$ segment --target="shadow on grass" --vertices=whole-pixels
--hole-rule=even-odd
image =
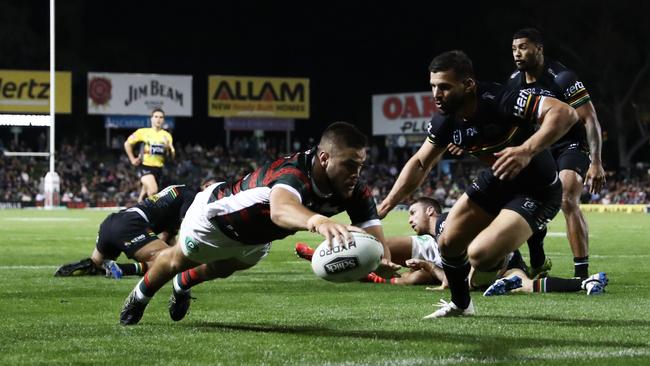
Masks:
[[[322,326],[300,325],[282,325],[258,323],[241,324],[237,323],[209,322],[205,323],[186,323],[182,325],[207,332],[228,330],[233,331],[263,333],[292,334],[306,336],[336,338],[352,338],[372,340],[405,341],[414,341],[433,340],[437,342],[468,346],[478,348],[468,352],[483,356],[488,355],[499,358],[507,356],[514,351],[524,348],[551,347],[572,347],[578,349],[612,347],[610,348],[647,349],[648,344],[635,342],[594,340],[574,339],[566,339],[518,336],[503,336],[491,334],[463,334],[448,332],[438,329],[412,331],[396,330],[358,330],[334,329]]]
[[[509,324],[529,324],[532,322],[539,322],[552,323],[553,326],[561,325],[583,327],[589,328],[593,327],[597,328],[608,327],[650,327],[650,321],[638,319],[628,320],[596,319],[573,319],[559,317],[532,315],[525,315],[521,316],[517,315],[490,315],[489,318]]]

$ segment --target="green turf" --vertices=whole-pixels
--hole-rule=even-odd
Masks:
[[[258,266],[227,279],[203,284],[194,290],[195,301],[187,318],[179,323],[171,322],[165,309],[170,287],[165,287],[152,301],[139,326],[123,327],[118,322],[121,304],[138,279],[109,280],[102,277],[52,278],[56,265],[90,256],[99,222],[108,214],[104,211],[70,211],[0,210],[0,364],[153,364],[180,365],[199,364],[222,365],[431,365],[472,364],[597,365],[650,365],[650,265],[650,214],[588,214],[591,232],[591,269],[607,271],[611,280],[605,295],[589,297],[582,293],[570,294],[516,295],[488,298],[473,294],[478,317],[420,321],[421,317],[435,310],[432,306],[440,297],[448,299],[448,293],[431,293],[422,288],[356,283],[332,284],[314,277],[307,262],[296,259],[292,252],[295,241],[319,241],[315,236],[303,233],[275,243],[271,254]],[[572,276],[572,258],[564,237],[554,236],[547,239],[547,251],[554,259],[553,275]],[[409,234],[405,213],[393,213],[385,223],[387,234]],[[562,215],[550,225],[550,232],[564,232]]]

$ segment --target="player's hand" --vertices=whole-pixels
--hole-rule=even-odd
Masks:
[[[390,211],[393,207],[388,201],[389,200],[385,199],[377,206],[378,215],[380,219],[382,219],[386,217],[386,216]]]
[[[465,151],[459,146],[452,143],[449,143],[447,146],[448,151],[453,155],[455,156],[459,156],[463,155]]]
[[[413,270],[420,270],[420,269],[424,270],[428,272],[433,272],[432,265],[432,263],[425,260],[415,258],[411,258],[406,261],[406,266]]]
[[[142,161],[142,158],[140,157],[136,157],[138,158],[130,159],[130,161],[133,166],[137,166],[141,165]]]
[[[327,219],[319,223],[316,227],[316,232],[317,232],[325,237],[328,243],[329,248],[333,249],[335,241],[347,249],[348,244],[352,242],[353,239],[350,233],[350,231],[362,230],[349,225],[344,225],[339,223],[332,220]]]
[[[492,166],[493,174],[501,180],[510,180],[514,178],[530,163],[532,156],[520,146],[509,147],[493,154],[497,159]]]
[[[393,272],[393,273],[401,269],[403,267],[400,265],[392,262],[385,258],[382,258],[379,267],[378,271],[384,271]]]
[[[589,187],[589,193],[594,194],[599,193],[603,187],[606,180],[606,175],[604,170],[602,164],[598,163],[592,163],[589,167],[587,174],[586,173],[585,185]]]

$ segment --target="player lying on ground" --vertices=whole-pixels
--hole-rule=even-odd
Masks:
[[[184,216],[196,195],[195,191],[183,185],[174,185],[166,188],[160,192],[149,197],[136,206],[109,215],[100,225],[94,250],[90,258],[86,258],[80,261],[63,265],[55,272],[55,276],[69,276],[103,274],[118,279],[123,276],[144,274],[158,253],[163,249],[168,248],[168,243],[172,244]],[[138,263],[119,264],[114,262],[122,252]],[[210,180],[203,184],[207,186],[215,181]]]
[[[366,158],[366,138],[353,124],[338,122],[331,125],[324,131],[317,148],[285,157],[264,165],[233,184],[216,183],[197,195],[182,223],[177,244],[160,252],[152,266],[128,296],[120,313],[120,324],[129,325],[139,323],[149,301],[164,284],[173,279],[173,288],[168,309],[173,321],[184,319],[190,305],[190,288],[206,280],[229,277],[235,272],[253,267],[268,254],[272,241],[283,238],[301,230],[308,230],[320,234],[330,241],[336,237],[342,244],[351,241],[349,230],[361,230],[330,220],[331,216],[346,211],[354,225],[364,229],[383,243],[384,235],[373,198],[367,186],[358,180]],[[382,265],[398,269],[391,261],[390,252],[386,249]]]
[[[426,197],[422,197],[409,207],[409,224],[417,234],[416,236],[404,236],[388,237],[384,240],[390,252],[391,260],[395,263],[405,267],[409,266],[409,259],[419,259],[425,261],[422,265],[426,266],[431,262],[439,262],[440,258],[437,245],[435,241],[433,231],[434,227],[441,227],[446,215],[441,214],[441,206],[437,200]],[[387,280],[392,284],[403,285],[432,284],[446,284],[441,266],[432,266],[429,271],[422,269],[411,269]],[[296,255],[310,262],[315,250],[306,243],[296,243]],[[363,280],[368,282],[385,283],[386,279],[373,272]]]
[[[413,236],[386,237],[386,244],[390,251],[393,262],[411,269],[393,278],[385,278],[373,272],[366,277],[365,281],[377,283],[389,283],[399,285],[440,285],[437,289],[447,288],[447,283],[442,266],[438,245],[436,241],[443,229],[447,214],[442,212],[442,207],[437,200],[427,197],[419,197],[408,209],[409,216],[408,223],[417,235]],[[520,268],[524,271],[528,270],[519,252],[515,252],[508,255],[508,261],[504,262],[507,266],[495,272],[485,273],[471,271],[469,275],[470,285],[477,289],[484,289],[503,274],[507,270],[511,268]],[[310,260],[315,250],[304,243],[296,243],[296,254],[303,259]]]
[[[600,272],[584,279],[579,277],[564,279],[566,278],[549,277],[534,279],[529,278],[525,272],[518,268],[514,268],[507,271],[502,278],[497,280],[484,292],[484,296],[492,296],[503,295],[509,292],[538,293],[559,292],[577,292],[581,290],[586,291],[587,295],[595,295],[605,293],[605,288],[609,282],[608,278],[604,272]]]

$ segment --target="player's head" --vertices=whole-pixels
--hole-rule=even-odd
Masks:
[[[206,189],[213,184],[219,182],[213,177],[206,177],[200,184],[200,190],[202,191]]]
[[[421,196],[409,207],[409,224],[418,235],[430,234],[433,230],[437,216],[442,213],[442,205],[436,200],[426,196]]]
[[[366,150],[367,140],[366,136],[353,125],[346,122],[335,122],[328,126],[323,133],[320,140],[317,153],[319,162],[325,172],[330,185],[334,193],[344,198],[350,197],[359,179],[360,172],[366,158]]]
[[[463,51],[457,50],[453,50],[441,54],[435,57],[430,64],[429,68],[430,74],[430,82],[435,103],[437,107],[442,114],[454,113],[468,100],[475,90],[475,84],[472,61]]]
[[[160,108],[154,108],[151,113],[150,119],[151,121],[151,126],[158,129],[162,128],[163,122],[164,124],[165,115],[164,111]]]
[[[543,56],[543,38],[541,33],[535,28],[523,28],[515,32],[513,36],[512,47],[512,53],[515,64],[518,70],[523,71],[529,71],[544,63]]]

